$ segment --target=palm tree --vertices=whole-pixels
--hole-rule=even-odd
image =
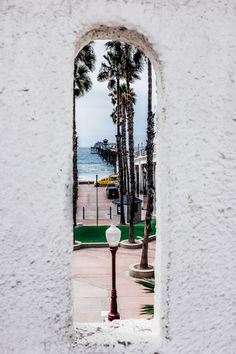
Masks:
[[[127,187],[127,177],[126,172],[127,174],[126,167],[127,157],[126,136],[126,116],[124,103],[123,96],[124,96],[123,91],[124,90],[123,85],[125,84],[121,84],[120,87],[120,117],[121,139],[122,159],[123,181],[123,195],[126,195]],[[109,84],[110,90],[109,96],[111,97],[111,102],[114,107],[112,112],[110,116],[115,124],[117,123],[117,93],[116,86]]]
[[[130,188],[129,199],[130,205],[129,226],[129,243],[135,243],[134,234],[134,216],[135,194],[135,183],[134,160],[134,128],[133,130],[134,122],[134,112],[132,99],[132,95],[130,85],[136,79],[140,79],[139,74],[143,69],[143,64],[144,54],[138,49],[128,44],[124,44],[116,41],[108,41],[106,44],[106,48],[112,53],[116,52],[118,47],[121,54],[119,58],[121,67],[120,71],[122,79],[124,77],[126,81],[127,91],[127,100],[126,109],[128,121],[128,134],[129,156],[129,168]],[[119,102],[118,103],[118,107],[120,107]]]
[[[125,83],[120,84],[120,111],[121,115],[120,119],[121,133],[122,159],[123,167],[123,188],[124,194],[125,196],[128,190],[128,194],[129,192],[129,174],[127,156],[127,106],[128,102],[127,87]],[[112,103],[115,107],[113,110],[112,114],[110,115],[114,123],[116,123],[117,115],[117,91],[115,86],[111,84],[110,83],[111,91],[109,94]],[[136,96],[133,90],[131,88],[132,103],[135,104],[136,102]]]
[[[105,62],[102,62],[100,70],[98,76],[97,80],[103,82],[108,81],[108,90],[114,89],[114,85],[116,85],[116,105],[117,109],[116,116],[116,122],[117,130],[116,139],[117,145],[118,167],[119,171],[120,193],[120,224],[125,224],[124,211],[123,198],[124,194],[123,183],[123,168],[121,143],[120,120],[121,115],[120,106],[120,82],[122,78],[123,74],[122,63],[122,56],[121,43],[117,42],[114,51],[108,51],[106,55],[104,55]]]
[[[154,115],[152,111],[152,66],[150,61],[148,57],[148,107],[147,130],[147,188],[147,206],[145,220],[144,232],[144,236],[142,248],[142,252],[140,264],[140,269],[148,269],[148,240],[149,234],[151,230],[151,222],[153,210],[154,198],[155,193],[154,176],[154,166],[153,162],[154,144],[154,138],[155,134],[154,129]]]
[[[89,44],[83,47],[76,57],[74,61],[74,72],[73,95],[73,148],[73,227],[77,226],[76,225],[77,204],[78,192],[78,182],[77,159],[77,153],[78,141],[76,128],[75,107],[75,96],[81,97],[92,88],[92,82],[89,76],[89,73],[94,70],[96,58],[93,46],[93,42],[90,42]]]
[[[134,89],[130,89],[131,98],[128,95],[127,85],[124,83],[120,86],[121,102],[121,107],[122,117],[121,121],[122,127],[122,143],[124,172],[124,186],[125,184],[124,190],[130,194],[130,186],[129,180],[130,182],[129,173],[128,163],[127,156],[127,137],[126,139],[127,131],[127,113],[129,101],[131,100],[133,106],[136,102],[136,96],[133,90]]]
[[[143,69],[143,53],[138,49],[127,44],[124,44],[124,66],[126,82],[127,90],[127,109],[128,125],[129,159],[130,190],[130,199],[129,232],[129,243],[135,243],[134,234],[134,217],[135,195],[135,190],[136,192],[135,183],[134,155],[134,111],[132,97],[132,91],[130,85],[136,79],[140,79],[139,74]]]
[[[124,195],[128,194],[127,193],[127,189],[129,192],[129,179],[127,155],[127,137],[126,139],[127,131],[127,126],[126,107],[126,95],[127,93],[126,86],[124,83],[120,86],[121,106],[121,119],[122,139],[122,146],[123,166],[123,171],[124,177],[123,175],[124,181]]]

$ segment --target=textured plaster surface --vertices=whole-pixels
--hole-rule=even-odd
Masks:
[[[1,85],[0,89],[1,111],[0,143],[1,147],[0,172],[0,230],[1,253],[0,262],[1,307],[0,322],[0,345],[2,353],[129,353],[190,354],[201,353],[235,353],[236,284],[236,214],[236,102],[235,98],[236,18],[235,1],[199,0],[98,0],[42,0],[2,0],[0,5],[1,41]],[[159,226],[156,262],[157,285],[156,296],[156,320],[150,332],[147,325],[137,321],[122,323],[120,328],[82,326],[74,333],[72,326],[70,267],[72,247],[71,187],[72,165],[72,85],[74,53],[90,39],[109,38],[122,38],[145,49],[156,69],[158,93],[158,132],[157,209]],[[120,28],[113,31],[103,26]],[[162,331],[157,336],[159,324]]]

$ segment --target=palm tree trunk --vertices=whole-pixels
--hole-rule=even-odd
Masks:
[[[122,147],[123,165],[123,179],[124,181],[123,190],[125,196],[127,192],[127,156],[126,149],[127,151],[126,144],[126,116],[125,105],[125,101],[126,100],[122,99],[122,108],[121,106],[122,112]]]
[[[128,131],[127,124],[127,114],[126,116],[127,108],[127,103],[125,99],[124,107],[125,125],[125,147],[126,145],[124,157],[125,157],[125,162],[126,180],[126,192],[128,196],[130,193],[130,185],[129,168],[128,158],[127,141],[127,129]]]
[[[121,117],[120,110],[120,83],[118,77],[117,80],[117,128],[117,133],[116,137],[117,145],[118,167],[119,169],[118,173],[119,173],[120,193],[120,223],[121,225],[125,225],[124,208],[124,202],[123,198],[124,194],[123,181],[123,168],[122,149],[121,143],[120,124],[120,115]]]
[[[129,170],[129,166],[127,157],[127,153],[126,155],[126,169],[127,173],[126,171],[127,177],[127,194],[130,195],[130,183]]]
[[[154,197],[155,193],[154,178],[154,166],[153,162],[154,142],[154,138],[155,134],[154,129],[154,115],[152,112],[152,69],[150,60],[148,58],[148,108],[147,131],[147,207],[145,219],[144,235],[140,265],[140,269],[148,269],[148,241],[149,235],[151,228],[151,222],[152,218]]]
[[[76,221],[77,211],[77,207],[78,189],[78,179],[77,160],[77,146],[78,144],[77,139],[76,124],[75,105],[75,83],[74,81],[73,94],[73,131],[72,135],[73,149],[73,227],[75,227],[77,223]]]
[[[127,104],[128,128],[129,153],[130,178],[129,210],[129,240],[128,238],[129,243],[135,243],[134,234],[134,213],[135,193],[135,182],[134,161],[134,144],[133,133],[134,129],[133,127],[134,123],[133,121],[134,113],[132,103],[132,99],[130,89],[128,68],[126,68],[126,77],[127,93],[128,97]]]

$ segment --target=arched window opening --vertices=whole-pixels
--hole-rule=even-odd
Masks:
[[[135,45],[135,39],[117,38],[111,33],[110,37],[102,32],[91,33],[83,42],[75,57],[74,77],[73,144],[74,154],[73,165],[74,177],[73,200],[74,241],[73,268],[74,322],[100,322],[107,319],[110,308],[110,291],[112,286],[111,259],[105,234],[111,224],[116,225],[121,231],[121,241],[116,260],[116,281],[118,310],[121,319],[151,318],[154,313],[154,302],[153,295],[155,283],[154,273],[156,225],[155,186],[156,174],[156,151],[158,138],[156,134],[156,112],[157,106],[155,73],[149,57],[143,49]]]

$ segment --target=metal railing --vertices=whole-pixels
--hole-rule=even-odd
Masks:
[[[134,152],[134,157],[145,156],[146,156],[146,148],[145,148],[141,150],[139,150]]]
[[[112,207],[108,208],[100,208],[102,207],[94,208],[86,208],[84,205],[83,207],[78,209],[78,219],[79,221],[86,220],[92,220],[96,221],[96,220],[98,216],[98,220],[103,220],[112,219]]]

